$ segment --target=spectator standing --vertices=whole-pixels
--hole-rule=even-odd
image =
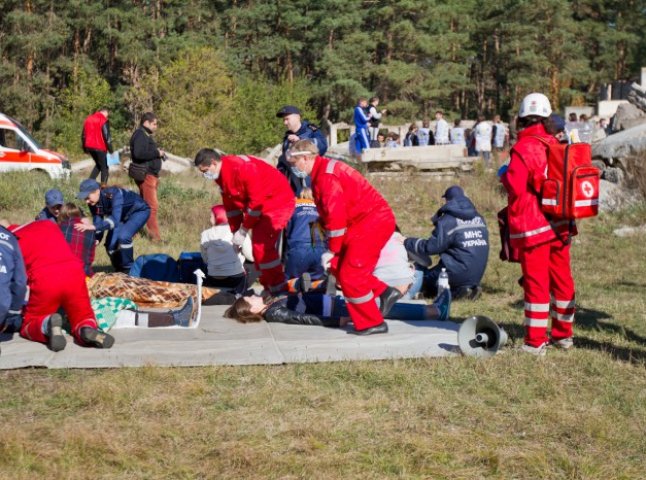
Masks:
[[[543,142],[554,143],[558,141],[552,136],[551,107],[548,97],[539,93],[532,93],[524,98],[519,109],[518,140],[511,151],[511,157],[508,169],[500,178],[508,194],[508,213],[511,247],[519,249],[523,275],[525,340],[522,350],[537,355],[545,355],[550,339],[548,335],[548,324],[551,315],[551,344],[567,350],[573,346],[573,325],[575,309],[575,289],[570,264],[570,237],[577,232],[573,222],[567,221],[552,222],[545,216],[540,207],[540,193],[547,166],[547,152]]]
[[[91,156],[95,163],[95,166],[88,177],[95,180],[100,173],[101,186],[106,186],[109,178],[109,171],[107,161],[107,153],[113,153],[112,142],[109,123],[108,119],[109,115],[109,110],[104,107],[87,117],[84,122],[82,132],[82,144],[83,150]]]
[[[56,222],[64,202],[63,193],[57,189],[49,189],[45,195],[45,206],[38,214],[34,220],[49,220]]]
[[[433,132],[430,130],[429,121],[428,119],[424,119],[422,123],[422,127],[417,130],[417,135],[419,146],[426,146],[435,144]]]
[[[440,110],[438,110],[435,115],[436,120],[435,135],[435,145],[444,145],[450,143],[449,138],[449,125],[447,121],[443,117],[443,112]]]
[[[260,271],[259,281],[270,294],[275,295],[288,291],[283,267],[277,246],[281,233],[287,224],[295,208],[294,194],[285,176],[275,168],[261,159],[245,155],[226,155],[222,156],[212,149],[204,148],[197,153],[194,164],[207,180],[213,180],[221,190],[223,202],[231,230],[234,234],[232,240],[234,246],[241,248],[249,232],[253,228],[252,243],[252,250],[256,269]],[[296,178],[304,178],[308,175],[296,174]]]
[[[296,178],[291,172],[289,164],[285,158],[285,154],[292,144],[301,139],[310,139],[323,154],[327,151],[328,145],[325,137],[319,127],[301,118],[301,112],[297,107],[290,105],[285,105],[277,113],[275,117],[282,118],[287,131],[285,132],[282,144],[282,152],[277,164],[277,168],[288,178],[290,185],[297,197],[303,187],[310,187],[310,178]]]
[[[466,136],[465,129],[459,125],[461,125],[461,119],[456,119],[454,122],[454,126],[450,130],[450,136],[451,144],[458,145],[463,146],[461,147],[466,147]]]
[[[158,199],[159,174],[162,166],[162,162],[165,158],[165,152],[157,147],[156,143],[152,137],[158,127],[158,120],[154,113],[146,112],[141,116],[140,125],[130,138],[130,150],[133,164],[145,167],[144,179],[134,178],[139,190],[140,195],[150,207],[150,215],[146,224],[148,234],[152,242],[162,242],[158,225],[157,214],[159,206]]]
[[[382,117],[387,111],[386,109],[382,109],[380,112],[377,108],[379,104],[380,100],[378,97],[372,97],[369,101],[369,107],[368,111],[369,119],[369,137],[370,141],[376,140],[379,133],[380,122]],[[322,152],[321,155],[325,155]]]
[[[418,128],[413,122],[409,127],[409,129],[404,139],[403,145],[406,147],[419,146],[419,141],[417,136],[417,132]]]
[[[479,114],[477,126],[474,127],[475,133],[475,148],[479,156],[484,160],[485,168],[491,168],[492,134],[492,127],[491,123],[485,120],[484,116],[480,115]]]
[[[492,147],[495,162],[497,166],[500,162],[500,154],[504,149],[508,139],[508,135],[507,130],[504,124],[501,120],[500,115],[495,115],[494,117],[492,129]]]
[[[581,114],[579,117],[579,135],[580,141],[586,143],[591,144],[593,135],[593,127],[586,114]]]
[[[349,312],[354,324],[353,333],[360,335],[386,333],[389,327],[383,319],[393,305],[403,295],[400,291],[388,285],[373,275],[381,252],[395,229],[395,217],[388,203],[374,187],[354,169],[344,163],[319,156],[315,146],[310,142],[305,140],[295,143],[291,150],[290,161],[295,169],[312,176],[312,187],[322,226],[326,230],[329,251],[322,256],[322,263],[339,282],[348,306]],[[380,297],[380,304],[377,308],[376,297]]]
[[[354,138],[355,144],[355,152],[360,157],[363,151],[369,147],[368,125],[370,117],[368,111],[368,103],[366,98],[359,98],[358,102],[354,109],[354,113],[353,118],[356,129]]]

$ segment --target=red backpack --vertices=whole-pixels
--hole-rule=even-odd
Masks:
[[[587,143],[561,144],[552,144],[539,137],[535,137],[547,146],[547,162],[546,177],[541,189],[541,210],[554,219],[563,219],[572,220],[594,216],[598,215],[600,170],[591,164],[591,146]]]

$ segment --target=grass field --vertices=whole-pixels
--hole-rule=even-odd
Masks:
[[[645,205],[583,221],[573,247],[573,268],[577,285],[576,348],[571,352],[551,351],[542,359],[521,354],[516,348],[522,341],[522,292],[517,283],[519,266],[499,262],[495,213],[505,202],[494,175],[480,172],[447,182],[406,175],[372,180],[392,204],[404,234],[428,235],[431,214],[439,207],[441,194],[451,182],[462,185],[491,226],[492,251],[480,301],[455,303],[451,313],[456,322],[475,314],[487,315],[503,325],[512,338],[503,353],[484,362],[464,357],[451,358],[248,367],[154,368],[107,370],[20,370],[0,373],[0,479],[113,479],[299,478],[562,479],[646,479],[646,237],[617,238],[611,233],[615,227],[646,224]],[[135,241],[136,254],[161,250],[174,256],[183,250],[197,250],[200,232],[208,223],[208,208],[217,198],[216,191],[194,173],[162,178],[160,223],[169,243],[158,249],[142,237]],[[41,207],[49,180],[14,174],[0,176],[0,216],[16,222],[31,219]],[[59,185],[70,200],[80,179]],[[98,267],[108,265],[104,252],[98,250]],[[127,185],[127,177],[114,179]]]

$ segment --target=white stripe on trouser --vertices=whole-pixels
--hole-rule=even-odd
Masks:
[[[367,302],[373,299],[374,297],[372,292],[369,292],[369,293],[363,296],[359,297],[347,297],[345,298],[348,303],[357,304],[359,304]]]
[[[563,301],[559,300],[553,300],[553,304],[558,308],[564,309],[573,308],[575,307],[575,300],[573,299],[571,300],[567,300]]]
[[[524,324],[529,327],[546,328],[548,327],[548,320],[547,318],[543,319],[537,319],[533,318],[525,317],[525,321]]]
[[[133,248],[133,243],[128,243],[130,244],[120,244],[120,247],[123,249],[128,249]]]
[[[524,305],[524,310],[526,311],[537,312],[543,312],[541,313],[549,312],[549,303],[533,303],[525,302]]]
[[[276,259],[276,260],[260,264],[259,263],[259,268],[262,270],[266,270],[274,268],[282,264],[281,263],[280,258]]]
[[[568,314],[562,314],[555,312],[552,313],[552,318],[553,318],[559,321],[568,323],[572,323],[574,319],[574,313]]]
[[[105,219],[105,222],[109,224],[110,226],[109,228],[110,230],[115,228],[115,224],[113,220],[109,217]]]

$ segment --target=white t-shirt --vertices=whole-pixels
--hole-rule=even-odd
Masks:
[[[492,133],[492,124],[486,121],[478,123],[475,130],[476,145],[476,151],[481,152],[490,152],[492,149],[491,139]]]

